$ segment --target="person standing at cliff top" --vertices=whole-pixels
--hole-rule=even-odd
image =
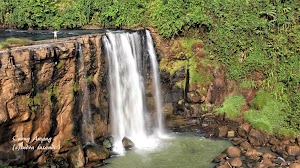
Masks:
[[[54,36],[54,39],[57,39],[57,33],[60,31],[55,31],[53,32]]]

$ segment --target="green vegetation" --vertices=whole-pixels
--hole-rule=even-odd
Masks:
[[[13,168],[11,166],[1,165],[0,164],[0,168]]]
[[[28,45],[32,44],[32,41],[28,39],[20,38],[8,38],[6,41],[2,42],[0,42],[0,49],[2,49],[14,46],[21,46]]]
[[[73,92],[78,92],[79,90],[79,83],[78,82],[74,82],[73,85]]]
[[[273,124],[276,118],[270,118],[268,112],[276,115],[280,113],[283,117],[282,125],[287,133],[290,129],[300,133],[300,47],[300,0],[216,0],[212,1],[204,0],[121,0],[31,0],[0,0],[0,24],[14,25],[20,28],[30,27],[53,28],[57,29],[80,27],[87,24],[97,25],[105,28],[110,27],[119,28],[154,27],[164,37],[174,42],[170,55],[171,59],[161,60],[161,67],[172,74],[183,67],[188,68],[190,73],[189,84],[204,85],[210,82],[211,78],[206,76],[206,69],[211,65],[216,66],[217,60],[227,67],[227,77],[240,83],[242,88],[255,88],[273,97],[271,101],[282,105],[268,108],[273,103],[267,102],[261,104],[253,102],[252,112],[247,112],[245,118],[270,132],[274,132]],[[205,59],[199,59],[203,50],[194,50],[193,45],[200,42],[200,38],[205,44]],[[261,73],[263,78],[257,78],[256,73]],[[255,118],[257,112],[261,115],[260,119]],[[183,86],[184,81],[177,85]]]
[[[245,101],[243,96],[241,95],[234,95],[236,96],[232,96],[226,97],[222,107],[221,107],[217,109],[216,110],[218,114],[226,114],[226,116],[230,119],[235,119],[240,115],[240,111],[242,106],[245,105]]]
[[[170,55],[163,58],[160,63],[160,68],[169,72],[171,76],[177,71],[183,68],[189,70],[189,84],[192,85],[205,86],[209,85],[212,79],[212,75],[206,75],[209,74],[205,71],[211,66],[216,66],[216,61],[210,60],[203,58],[205,54],[204,49],[203,50],[204,45],[202,41],[194,38],[178,38],[171,41],[172,45],[171,51]],[[185,88],[185,79],[181,80],[175,84],[181,88]]]
[[[277,133],[281,133],[282,130],[288,130],[285,126],[284,119],[284,105],[276,100],[273,96],[268,93],[261,91],[262,92],[258,92],[256,97],[251,103],[251,107],[253,108],[249,110],[244,113],[244,119],[249,122],[256,128],[270,134]]]

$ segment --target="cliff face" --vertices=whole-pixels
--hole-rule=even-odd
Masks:
[[[83,62],[86,72],[87,85],[90,92],[90,104],[94,127],[93,132],[95,139],[103,137],[109,132],[109,125],[107,124],[108,110],[106,83],[107,61],[101,56],[101,35],[88,35],[75,38],[71,38],[23,47],[13,48],[9,50],[0,51],[0,140],[0,160],[14,160],[20,163],[26,162],[34,158],[41,162],[45,161],[49,155],[60,156],[67,156],[70,148],[78,145],[82,142],[80,134],[84,131],[81,126],[83,110],[81,110],[82,96],[84,91],[80,85],[80,81],[83,75],[79,68],[79,57],[83,55]],[[79,54],[79,45],[81,45],[83,54]],[[78,153],[82,152],[82,148],[80,148]],[[45,149],[40,149],[43,145]]]

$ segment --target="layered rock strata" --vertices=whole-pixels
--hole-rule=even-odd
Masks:
[[[0,51],[0,141],[0,160],[22,164],[30,161],[45,162],[49,156],[62,156],[66,158],[71,155],[70,151],[74,151],[79,158],[75,162],[84,162],[84,154],[82,154],[82,147],[71,150],[74,146],[84,146],[81,134],[84,131],[81,126],[82,122],[81,118],[84,111],[80,110],[82,90],[78,81],[83,77],[79,69],[79,45],[82,46],[84,65],[86,72],[86,78],[90,92],[90,104],[94,128],[92,129],[95,139],[99,139],[109,132],[108,117],[108,107],[106,83],[107,62],[101,54],[101,35],[88,35],[54,41],[50,41],[36,42],[36,45],[20,47]]]

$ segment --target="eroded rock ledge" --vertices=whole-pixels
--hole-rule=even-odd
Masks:
[[[82,166],[85,162],[80,133],[82,131],[81,124],[82,113],[80,110],[81,96],[78,96],[83,92],[78,85],[80,79],[82,75],[78,67],[79,61],[79,45],[82,46],[83,57],[87,78],[88,86],[90,90],[91,102],[91,108],[94,125],[93,133],[96,140],[101,138],[109,132],[109,125],[107,124],[108,110],[107,93],[105,81],[107,62],[101,55],[101,34],[95,34],[63,39],[39,42],[35,45],[13,48],[9,50],[0,51],[0,149],[0,160],[8,163],[13,161],[20,165],[33,160],[42,164],[50,157],[56,157],[73,158],[73,165]],[[71,157],[72,153],[76,153],[77,158]]]

